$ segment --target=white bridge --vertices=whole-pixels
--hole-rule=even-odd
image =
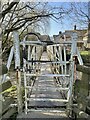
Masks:
[[[77,47],[77,34],[75,33],[72,34],[72,41],[67,41],[64,38],[64,42],[46,41],[41,41],[37,35],[36,36],[38,37],[38,41],[29,41],[26,39],[28,35],[32,35],[31,33],[26,35],[21,43],[20,41],[19,43],[19,39],[17,31],[13,32],[14,40],[14,45],[11,49],[7,65],[8,70],[10,67],[11,62],[14,54],[15,56],[15,67],[17,74],[17,90],[18,96],[17,100],[18,104],[18,112],[21,113],[18,117],[22,116],[24,117],[28,115],[31,117],[32,116],[32,112],[34,112],[34,114],[39,114],[43,113],[44,116],[50,113],[53,113],[53,115],[58,114],[57,116],[58,118],[63,115],[64,115],[65,118],[68,114],[70,116],[72,112],[73,96],[73,85],[75,78],[74,74],[75,68],[75,58],[77,57],[78,60],[81,65],[83,64],[80,54]],[[21,45],[23,48],[23,70],[21,71],[20,63],[20,49]],[[22,71],[23,77],[24,75],[24,96],[22,96],[21,87],[22,89],[22,84],[23,80],[21,78],[21,73]],[[23,116],[22,113],[24,110],[25,114]],[[67,55],[69,56],[67,60]],[[21,101],[25,100],[24,101],[24,102]]]

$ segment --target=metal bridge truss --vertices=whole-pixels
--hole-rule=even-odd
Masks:
[[[24,51],[23,60],[23,69],[24,79],[25,97],[25,102],[24,100],[25,106],[25,113],[27,114],[30,110],[28,106],[28,102],[31,101],[54,101],[61,102],[65,104],[67,109],[70,113],[70,111],[72,104],[72,99],[73,95],[72,93],[73,89],[74,77],[74,71],[75,61],[74,57],[77,56],[80,64],[83,64],[81,57],[77,48],[77,34],[75,33],[73,33],[72,37],[72,41],[68,41],[64,40],[63,42],[51,42],[43,41],[43,42],[39,40],[37,41],[27,41],[26,38],[28,36],[27,34],[22,42],[20,42],[20,43],[23,47],[23,53]],[[53,77],[55,80],[57,88],[62,94],[62,98],[58,99],[52,99],[42,98],[44,99],[39,98],[35,98],[35,99],[30,97],[31,93],[32,93],[32,89],[34,85],[35,81],[40,76],[45,77],[43,76]],[[9,69],[12,59],[13,53],[15,54],[15,67],[19,72],[20,64],[19,40],[16,32],[13,33],[14,39],[14,45],[11,49],[11,52],[8,60],[7,67]],[[49,62],[52,73],[50,74],[42,74],[41,71],[41,64],[43,63],[47,64]],[[17,86],[18,88],[18,100],[19,98],[18,105],[18,111],[20,111],[21,107],[20,99],[21,99],[19,95],[20,95],[20,91],[21,79],[19,76],[20,79]],[[42,52],[43,54],[43,48],[45,47],[47,48],[46,51],[48,55],[49,60],[41,60]],[[69,53],[69,57],[67,59],[67,56]],[[27,54],[27,59],[26,57]]]
[[[71,110],[70,109],[72,105],[72,94],[74,78],[74,53],[75,55],[73,48],[73,42],[66,41],[59,43],[61,42],[51,44],[51,45],[47,43],[39,41],[27,41],[24,39],[25,40],[21,43],[23,46],[23,50],[25,50],[27,45],[27,52],[28,56],[27,61],[24,57],[23,59],[24,63],[23,68],[24,78],[25,96],[25,112],[26,114],[30,111],[28,103],[30,101],[55,101],[64,103],[66,106],[67,110]],[[56,85],[57,87],[61,94],[62,92],[62,98],[58,99],[36,98],[32,98],[30,97],[35,81],[36,78],[37,80],[37,77],[46,77],[44,76],[53,77],[55,79]],[[51,68],[52,74],[41,74],[40,69],[40,67],[42,63],[49,63]],[[46,47],[47,52],[49,59],[48,61],[42,60],[44,61],[40,60],[40,59],[43,52],[43,47]],[[70,55],[68,59],[67,61],[67,51]],[[75,44],[74,45],[75,47]]]

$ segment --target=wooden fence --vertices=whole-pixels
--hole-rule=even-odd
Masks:
[[[8,118],[15,113],[16,113],[17,109],[16,105],[15,107],[15,103],[16,99],[15,101],[15,95],[14,95],[16,91],[16,87],[14,85],[13,87],[10,80],[9,80],[5,82],[4,81],[1,85],[0,83],[0,88],[3,88],[1,89],[0,90],[0,103],[1,101],[0,107],[1,111],[0,112],[0,119],[3,119]]]

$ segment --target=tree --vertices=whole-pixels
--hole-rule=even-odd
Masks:
[[[75,23],[80,23],[82,26],[83,27],[87,28],[88,32],[88,41],[86,42],[90,43],[90,1],[88,2],[83,2],[75,3],[71,3],[71,8],[73,12],[72,15],[73,13],[74,20],[77,22]]]
[[[71,15],[73,20],[77,23],[80,23],[82,26],[87,27],[88,24],[90,20],[89,14],[87,13],[89,13],[88,10],[88,2],[72,2],[71,5],[72,12]],[[73,19],[73,18],[74,18],[75,19]]]
[[[46,14],[45,11],[42,10],[39,15],[39,9],[38,12],[36,10],[38,5],[40,5],[40,3],[34,4],[31,6],[31,4],[29,3],[24,4],[26,3],[12,2],[11,3],[7,3],[2,6],[1,19],[2,29],[3,43],[3,48],[5,43],[5,47],[8,42],[9,41],[10,43],[11,36],[12,38],[11,33],[15,30],[19,30],[20,36],[27,28],[28,26],[28,29],[30,25],[31,26],[34,22],[34,24],[40,22],[40,21],[44,21],[43,18],[44,17],[48,17],[49,15],[50,14]]]
[[[0,13],[1,15],[2,32],[3,40],[3,47],[5,43],[5,46],[11,38],[11,35],[14,30],[18,30],[20,35],[26,30],[33,25],[36,29],[36,25],[39,28],[43,27],[41,26],[43,23],[44,28],[48,22],[49,24],[49,20],[50,18],[56,20],[61,20],[62,16],[63,15],[64,15],[70,12],[69,10],[63,10],[63,9],[59,7],[55,7],[53,8],[49,7],[47,2],[41,3],[43,2],[32,2],[20,3],[19,0],[17,1],[19,2],[7,2],[7,3],[2,5],[2,12]],[[57,11],[59,12],[56,12]]]

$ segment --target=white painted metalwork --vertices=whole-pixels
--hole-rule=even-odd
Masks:
[[[13,31],[13,36],[14,48],[15,60],[15,68],[16,70],[18,66],[20,69],[20,49],[19,36],[17,31]]]
[[[17,99],[18,109],[18,113],[21,113],[22,111],[22,97],[21,84],[21,78],[20,65],[20,46],[19,35],[17,31],[13,31],[13,37],[14,51],[15,65],[16,72],[17,84]],[[13,49],[12,52],[13,54]],[[11,57],[12,59],[12,54]]]
[[[68,100],[66,99],[57,99],[45,98],[41,99],[43,98],[26,98],[26,101],[45,101],[58,102],[68,102]]]
[[[49,101],[64,102],[62,103],[67,102],[68,104],[68,109],[71,105],[72,95],[72,89],[74,77],[74,71],[73,56],[76,55],[76,48],[73,48],[73,46],[75,47],[76,42],[76,38],[71,37],[74,39],[73,40],[72,42],[67,42],[65,39],[65,35],[64,38],[64,42],[55,43],[52,45],[47,45],[47,52],[50,59],[49,61],[41,61],[40,58],[38,59],[37,49],[38,45],[44,47],[42,46],[46,45],[46,44],[39,41],[25,41],[25,38],[24,41],[25,42],[20,44],[24,44],[24,48],[26,44],[27,45],[29,46],[28,49],[28,61],[24,59],[24,77],[25,94],[25,113],[27,114],[29,108],[28,107],[28,101]],[[39,76],[44,77],[56,77],[56,79],[57,81],[59,77],[60,84],[58,89],[58,86],[57,89],[58,90],[65,93],[67,98],[58,99],[44,98],[43,99],[39,98],[32,98],[29,96],[28,98],[28,93],[32,88],[33,86],[28,85],[28,77],[30,77],[30,82],[33,76],[34,77],[41,77]],[[40,65],[44,63],[46,64],[50,63],[51,68],[53,73],[51,74],[41,74],[40,72],[36,72],[37,66],[37,62],[39,66]],[[68,44],[71,45],[71,57],[69,61],[66,60],[66,48]],[[31,68],[33,68],[31,72],[29,72],[27,71],[27,67],[30,63],[31,64]],[[30,53],[30,49],[31,45],[33,47],[31,52]],[[67,64],[69,64],[69,68],[67,68]],[[70,69],[68,73],[67,75],[67,72],[68,69]],[[39,51],[42,52],[42,50]],[[54,67],[55,71],[53,69]],[[49,87],[48,90],[50,90]],[[61,72],[60,70],[61,68]],[[40,47],[39,48],[40,50]]]
[[[29,46],[28,46],[28,62],[31,58],[31,53],[30,55],[31,51],[31,47]],[[31,64],[28,64],[28,70],[30,68]]]
[[[72,36],[72,40],[71,53],[71,60],[74,58],[72,57],[77,55],[76,51],[77,53],[77,40],[78,38],[77,33],[73,33]]]
[[[59,47],[59,52],[60,62],[62,62],[62,50],[60,45]],[[61,72],[63,75],[63,63],[61,66]]]
[[[40,109],[36,110],[32,109],[28,109],[28,112],[41,112],[46,113],[50,113],[50,112],[56,115],[56,113],[60,113],[58,114],[62,113],[60,114],[64,117],[63,113],[64,113],[66,117],[66,114],[64,110],[52,110],[44,109],[42,112],[42,108],[40,111]]]
[[[8,60],[7,65],[8,71],[9,69],[13,58],[14,52],[14,45],[11,49],[10,54]]]
[[[26,70],[25,72],[26,66],[26,60],[22,61],[24,62],[23,70],[24,74],[24,86],[27,86],[26,79]],[[26,112],[27,108],[27,102],[25,98],[25,113],[27,114],[27,110]],[[27,89],[25,89],[25,97],[26,99],[27,97]]]
[[[26,53],[27,58],[23,58],[23,67],[24,79],[25,97],[25,102],[24,100],[25,106],[25,113],[27,114],[29,110],[28,105],[29,107],[28,102],[33,101],[47,101],[67,103],[67,107],[69,110],[72,104],[72,96],[74,77],[74,65],[75,63],[73,58],[76,56],[77,56],[80,64],[83,64],[80,54],[77,48],[77,34],[75,33],[73,33],[72,37],[72,41],[66,41],[65,35],[64,37],[64,41],[58,42],[53,41],[53,45],[52,43],[51,45],[46,42],[43,42],[39,40],[37,41],[27,41],[26,38],[27,34],[25,37],[23,41],[21,42],[20,43],[23,47],[23,51],[27,50],[27,55]],[[38,80],[36,79],[40,77],[49,77],[55,79],[56,88],[51,88],[47,87],[48,90],[57,90],[66,96],[61,98],[60,99],[44,98],[32,98],[31,96],[31,92],[34,86],[34,83]],[[14,51],[15,59],[15,66],[16,70],[19,66],[20,69],[20,56],[19,39],[18,35],[16,31],[13,32],[14,42],[14,47],[12,47],[8,61],[7,66],[8,70],[10,68],[11,60],[12,62],[13,53]],[[50,64],[50,66],[52,73],[45,73],[47,74],[41,73],[41,66],[46,64]],[[41,60],[41,58],[43,51],[43,47],[46,47],[47,49],[46,51],[48,55],[49,59],[50,60]],[[20,94],[19,88],[21,85],[20,71],[18,71],[20,81],[18,81],[18,93],[19,91],[18,99]],[[67,60],[67,47],[69,50],[70,56],[69,60]],[[42,87],[43,89],[43,86]]]
[[[70,77],[70,75],[66,74],[68,75],[64,74],[28,74],[27,72],[26,76],[39,76],[46,77],[44,76],[53,77]]]
[[[52,90],[59,90],[60,91],[61,90],[66,91],[67,90],[68,92],[69,88],[68,87],[64,88],[66,87],[60,88],[61,87],[54,88],[56,87],[52,88],[48,87],[45,89]],[[26,86],[26,89],[31,89],[33,87],[29,86]],[[40,86],[39,85],[39,87],[40,87]],[[42,86],[41,85],[41,87],[42,87]],[[35,89],[35,88],[34,87],[34,89]]]
[[[79,51],[77,47],[76,51],[77,53],[77,57],[80,65],[83,65],[83,60],[82,59]]]
[[[64,61],[66,62],[66,46],[64,44]],[[66,75],[67,67],[66,69],[66,64],[65,65],[65,73]],[[64,34],[64,41],[66,41],[66,38]]]
[[[19,43],[22,45],[24,44],[27,45],[31,45],[38,46],[39,44],[39,46],[43,45],[41,46],[48,45],[46,43],[39,41],[24,41]]]

